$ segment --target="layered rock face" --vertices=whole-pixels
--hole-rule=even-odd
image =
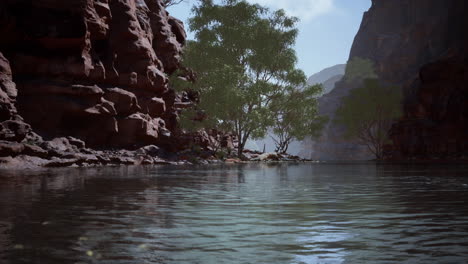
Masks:
[[[443,1],[431,0],[387,0],[379,1],[373,0],[371,8],[364,14],[360,29],[355,38],[350,54],[350,58],[357,57],[371,59],[375,64],[375,69],[380,79],[393,84],[404,84],[416,78],[422,66],[426,64],[445,57],[462,53],[466,48],[467,37],[466,32],[467,21],[466,14],[467,8],[466,1],[460,0]]]
[[[111,147],[134,148],[150,144],[171,146],[172,136],[177,127],[177,107],[188,104],[188,99],[178,95],[168,87],[168,76],[178,70],[181,53],[186,38],[182,22],[170,16],[159,0],[1,0],[0,5],[0,119],[2,121],[0,139],[20,141],[30,128],[46,139],[62,136],[72,136],[82,140],[89,146],[97,148]]]
[[[12,79],[12,72],[8,61],[0,52],[0,141],[5,141],[20,142],[25,139],[27,135],[31,132],[30,126],[24,122],[22,118],[18,114],[15,105],[17,94],[16,86]]]
[[[405,99],[403,103],[404,115],[399,123],[395,125],[390,133],[395,145],[392,152],[393,157],[406,158],[413,157],[417,158],[449,156],[462,156],[467,154],[466,141],[468,137],[466,126],[468,116],[466,109],[467,102],[466,81],[468,36],[466,32],[468,25],[468,4],[463,0],[440,1],[436,0],[374,0],[370,9],[365,13],[358,33],[355,38],[350,55],[350,59],[357,57],[368,59],[374,62],[376,73],[383,82],[393,86],[401,87],[404,91]],[[322,148],[331,150],[329,159],[346,159],[354,156],[366,156],[365,151],[352,142],[343,140],[340,126],[330,124],[324,133],[330,135],[319,143]],[[354,86],[340,81],[331,93],[322,99],[321,108],[328,108],[329,116],[333,116],[340,103],[342,97],[347,95]]]

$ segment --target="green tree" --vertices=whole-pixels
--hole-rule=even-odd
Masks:
[[[327,120],[327,119],[318,115],[318,104],[317,97],[322,91],[322,85],[315,85],[313,86],[309,86],[302,89],[294,88],[280,95],[274,99],[271,105],[271,110],[274,114],[275,120],[273,127],[274,135],[271,136],[276,145],[275,151],[279,153],[286,153],[290,143],[294,140],[303,140],[306,136],[319,137],[322,129]]]
[[[350,60],[349,60],[346,66],[345,73],[345,80],[346,82],[361,81],[367,79],[377,78],[377,76],[374,70],[374,66],[372,61],[368,59],[358,57],[354,57]]]
[[[345,126],[347,130],[346,135],[349,138],[356,138],[362,144],[366,145],[370,151],[374,154],[377,159],[382,159],[383,145],[388,142],[388,132],[392,124],[397,118],[401,116],[401,104],[402,96],[401,89],[394,87],[387,87],[380,85],[378,79],[366,79],[361,87],[352,90],[348,96],[343,98],[342,104],[337,111],[335,121]]]
[[[238,154],[240,157],[248,138],[260,138],[265,136],[267,129],[273,125],[274,117],[269,107],[274,97],[291,87],[297,87],[305,84],[306,77],[303,71],[296,69],[297,58],[293,48],[297,34],[296,24],[297,18],[286,16],[283,10],[273,12],[259,5],[250,4],[242,0],[225,0],[220,4],[216,4],[211,0],[203,0],[192,9],[194,15],[189,21],[189,28],[195,35],[195,40],[188,42],[184,57],[184,65],[196,72],[197,80],[190,88],[200,93],[200,101],[197,108],[207,113],[203,124],[204,128],[216,128],[221,130],[235,132],[239,141],[238,146]]]

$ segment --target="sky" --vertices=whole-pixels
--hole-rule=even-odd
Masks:
[[[282,8],[289,15],[298,17],[300,21],[298,24],[299,34],[296,41],[296,51],[298,59],[298,68],[302,69],[308,77],[309,76],[331,66],[338,64],[346,63],[352,43],[361,23],[363,13],[369,9],[371,5],[371,0],[247,0],[248,2],[261,4],[274,10]],[[195,1],[193,0],[187,0],[178,5],[172,6],[167,9],[171,15],[181,20],[186,23],[191,14],[191,8]],[[188,37],[193,40],[193,35],[188,31]]]

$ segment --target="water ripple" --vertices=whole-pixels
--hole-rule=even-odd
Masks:
[[[361,164],[270,166],[257,165],[189,168],[180,167],[116,168],[81,170],[51,171],[35,178],[28,174],[30,187],[18,189],[15,180],[0,187],[0,263],[102,263],[106,264],[155,263],[279,263],[468,263],[468,206],[468,183],[466,166],[418,166]]]

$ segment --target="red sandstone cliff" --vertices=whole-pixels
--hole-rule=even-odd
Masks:
[[[174,104],[175,96],[168,88],[167,76],[178,69],[181,51],[185,38],[185,33],[181,22],[168,15],[161,2],[156,0],[84,0],[64,1],[42,0],[29,1],[23,0],[6,0],[1,3],[0,51],[10,62],[18,93],[17,100],[17,107],[22,117],[40,134],[46,137],[71,135],[82,139],[91,146],[113,146],[126,147],[152,143],[169,135],[167,128],[174,128],[175,123]]]
[[[358,33],[355,38],[350,54],[350,59],[357,57],[365,58],[374,62],[376,73],[383,82],[393,86],[403,87],[405,98],[403,103],[404,115],[391,131],[390,135],[394,142],[394,146],[390,153],[391,158],[463,157],[468,155],[468,131],[467,126],[468,112],[467,81],[468,15],[468,3],[464,0],[452,0],[448,1],[432,0],[373,0],[371,8],[365,13]],[[341,159],[348,159],[359,156],[363,159],[369,155],[355,143],[343,139],[343,129],[331,123],[323,133],[327,134],[314,146],[320,149],[314,158]],[[342,98],[354,87],[344,82],[339,82],[334,90],[320,99],[321,112],[333,118]]]
[[[82,140],[89,146],[97,148],[135,148],[150,144],[171,147],[177,127],[177,110],[189,104],[188,99],[176,94],[168,85],[168,76],[178,69],[180,58],[186,35],[182,22],[170,16],[159,0],[1,0],[0,5],[0,151],[12,153],[13,142],[22,143],[39,138],[35,133],[46,139],[70,136]],[[15,145],[21,149],[25,146]]]

